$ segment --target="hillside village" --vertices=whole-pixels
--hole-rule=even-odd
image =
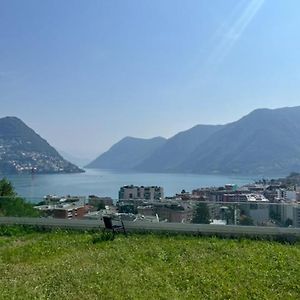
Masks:
[[[30,128],[22,121],[15,117],[7,117],[3,118],[0,118],[0,174],[30,174],[34,173],[39,174],[68,173],[79,173],[84,171],[75,165],[65,160],[47,141],[42,138]]]

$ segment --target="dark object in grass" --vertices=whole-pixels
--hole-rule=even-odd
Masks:
[[[109,230],[110,231],[114,234],[117,232],[123,232],[126,236],[126,231],[124,225],[124,224],[121,218],[120,217],[120,221],[119,219],[121,225],[117,225],[113,224],[112,219],[112,217],[108,216],[103,216],[103,221],[105,226],[105,230]]]

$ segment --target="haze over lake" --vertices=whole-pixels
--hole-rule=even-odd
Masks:
[[[87,196],[93,194],[100,196],[108,196],[117,199],[119,188],[124,185],[158,185],[164,187],[165,192],[165,196],[171,196],[184,190],[189,191],[196,188],[208,186],[221,186],[228,183],[233,183],[240,186],[252,182],[256,179],[261,178],[260,176],[252,177],[240,177],[221,175],[176,174],[154,173],[122,172],[107,170],[97,170],[86,170],[86,173],[72,174],[31,175],[19,175],[7,176],[13,183],[19,195],[36,202],[40,201],[42,197],[49,194],[64,195],[78,195]]]

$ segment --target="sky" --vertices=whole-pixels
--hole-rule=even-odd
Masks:
[[[158,136],[170,137],[197,124],[222,124],[234,121],[257,108],[272,108],[300,105],[300,20],[299,16],[300,0],[136,0],[0,0],[0,117],[17,116],[55,147],[76,156],[93,159],[123,137],[128,136],[147,138]]]

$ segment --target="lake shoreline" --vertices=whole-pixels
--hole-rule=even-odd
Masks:
[[[39,202],[43,196],[50,194],[54,195],[77,195],[86,196],[90,195],[107,196],[117,200],[120,187],[126,185],[153,185],[162,186],[165,192],[165,196],[172,196],[177,193],[180,193],[182,189],[189,191],[198,188],[212,186],[222,186],[229,183],[236,184],[239,186],[251,183],[263,178],[261,175],[251,176],[246,176],[210,174],[198,174],[158,173],[145,173],[130,171],[105,170],[95,169],[85,169],[86,173],[60,174],[33,174],[7,175],[6,177],[11,180],[18,194],[32,202]],[[267,178],[277,178],[284,175],[275,175]]]

